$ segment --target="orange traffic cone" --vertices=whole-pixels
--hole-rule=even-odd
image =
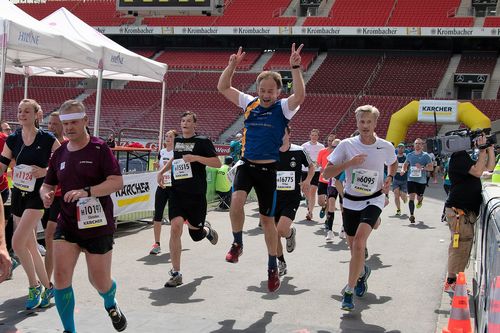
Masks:
[[[448,327],[443,329],[441,333],[472,333],[470,318],[469,302],[468,297],[466,285],[466,281],[464,273],[460,272],[458,275],[454,295],[452,301],[452,306],[448,323]]]
[[[495,278],[494,286],[492,286],[493,290],[489,293],[494,297],[490,297],[490,303],[488,317],[488,332],[493,333],[500,333],[500,275]]]

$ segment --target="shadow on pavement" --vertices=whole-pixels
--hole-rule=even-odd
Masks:
[[[243,234],[250,236],[254,236],[261,235],[264,233],[262,229],[262,228],[257,226],[255,228],[244,231],[243,230]]]
[[[153,227],[153,224],[150,224],[145,222],[141,222],[131,221],[133,222],[122,223],[118,224],[116,231],[114,235],[115,238],[118,238],[130,235],[136,234],[144,230],[149,229]]]
[[[376,253],[375,254],[371,254],[367,260],[365,261],[367,266],[369,266],[371,270],[375,270],[382,269],[389,267],[392,267],[392,265],[384,265],[381,260],[380,258],[380,254]]]
[[[155,265],[159,264],[170,263],[171,261],[170,253],[162,253],[158,255],[147,255],[141,258],[137,259],[137,261],[142,262],[146,265]],[[188,251],[188,249],[185,249],[181,251]]]
[[[209,332],[211,333],[240,332],[266,332],[266,326],[272,322],[272,318],[277,312],[266,311],[263,317],[251,325],[244,329],[234,329],[235,322],[237,321],[233,319],[229,319],[218,322],[221,326],[219,329]]]
[[[261,282],[260,286],[252,286],[246,287],[248,291],[261,293],[265,294],[261,298],[268,300],[278,299],[280,295],[298,295],[309,291],[309,289],[298,289],[298,291],[296,286],[289,283],[294,277],[286,276],[281,279],[281,284],[279,290],[273,293],[269,293],[267,286],[267,280]]]
[[[435,227],[431,227],[431,226],[425,224],[424,221],[418,221],[418,223],[414,224],[409,224],[408,227],[413,228],[425,230],[426,229],[435,229]]]
[[[378,332],[397,333],[401,333],[401,330],[387,330],[387,329],[377,325],[370,324],[363,322],[361,312],[370,308],[371,304],[383,304],[392,300],[392,298],[387,296],[382,296],[378,297],[372,293],[368,293],[362,298],[354,297],[355,309],[351,312],[346,312],[342,315],[340,325],[340,332],[347,333],[374,333]],[[332,298],[338,302],[339,307],[343,297],[339,295],[332,295]]]
[[[200,286],[203,280],[211,279],[214,276],[204,276],[199,278],[195,278],[193,281],[174,288],[169,288],[163,287],[159,289],[139,288],[139,290],[144,291],[150,292],[149,298],[153,300],[152,305],[155,306],[164,306],[170,304],[184,304],[201,302],[206,299],[191,299],[195,292],[198,286]]]
[[[322,247],[327,249],[331,251],[338,251],[345,250],[349,250],[349,248],[345,239],[341,239],[339,236],[335,237],[333,242],[332,243],[328,243],[324,242],[326,243],[317,247]]]
[[[300,220],[293,222],[296,224],[303,225],[311,227],[318,226],[320,226],[317,221],[313,220],[302,219],[304,220]]]
[[[0,332],[19,332],[14,326],[29,317],[38,316],[38,312],[44,312],[45,309],[25,310],[25,304],[26,296],[21,296],[21,297],[5,300],[0,306]]]

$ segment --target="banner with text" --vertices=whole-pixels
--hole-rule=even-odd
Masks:
[[[456,123],[458,118],[458,101],[454,100],[420,100],[419,104],[418,115],[418,121],[423,122],[432,122],[436,119],[437,123]]]
[[[114,206],[114,216],[118,216],[129,213],[147,211],[154,211],[155,192],[158,186],[157,179],[157,172],[146,172],[148,173],[129,174],[123,175],[124,185],[122,190],[118,191],[111,195]]]
[[[275,26],[239,26],[233,27],[219,26],[174,26],[125,26],[103,26],[95,27],[96,30],[103,34],[110,35],[249,35],[285,35],[308,36],[378,36],[437,37],[500,37],[500,28],[478,27],[346,27],[324,26],[285,26],[281,27]]]

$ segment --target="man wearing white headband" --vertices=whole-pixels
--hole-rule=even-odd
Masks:
[[[88,121],[83,103],[71,99],[61,105],[60,116],[67,140],[52,156],[44,183],[40,191],[44,206],[49,207],[53,201],[57,184],[61,187],[63,199],[61,203],[61,212],[58,218],[58,224],[54,237],[54,261],[55,295],[56,304],[65,332],[76,332],[74,317],[75,299],[72,286],[72,276],[80,252],[84,252],[87,260],[89,280],[104,300],[104,306],[111,319],[114,328],[118,331],[124,331],[128,322],[115,301],[116,283],[111,277],[112,248],[114,243],[113,236],[115,229],[113,214],[113,205],[110,194],[123,188],[123,180],[118,162],[104,140],[88,135],[86,128]]]

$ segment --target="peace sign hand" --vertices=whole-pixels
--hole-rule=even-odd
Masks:
[[[293,43],[291,49],[290,61],[290,65],[291,67],[296,66],[300,66],[301,64],[301,58],[300,53],[304,45],[305,44],[301,44],[296,50],[295,45],[295,43]]]
[[[246,52],[242,52],[242,47],[240,46],[236,54],[233,54],[230,56],[228,65],[233,67],[236,68],[240,63],[246,54]]]

